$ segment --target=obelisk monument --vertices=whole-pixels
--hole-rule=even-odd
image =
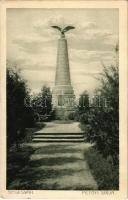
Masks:
[[[71,84],[70,73],[69,60],[68,53],[68,49],[67,40],[64,33],[71,29],[75,29],[74,28],[73,26],[68,26],[63,29],[57,26],[51,26],[59,30],[61,34],[59,39],[58,42],[57,58],[56,69],[55,81],[55,85],[53,89],[52,95],[53,103],[53,107],[55,111],[55,115],[56,119],[63,119],[67,118],[70,113],[74,111],[74,98],[75,98],[73,89]]]

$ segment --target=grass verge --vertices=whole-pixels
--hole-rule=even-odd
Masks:
[[[88,162],[89,166],[91,170],[92,174],[97,182],[99,191],[100,190],[119,190],[119,165],[114,166],[111,162],[104,158],[103,157],[97,150],[92,147],[89,150],[84,153],[85,158]]]
[[[27,165],[28,165],[29,160],[30,156],[34,151],[35,150],[31,147],[27,147],[23,146],[25,147],[20,147],[20,149],[18,150],[14,150],[14,149],[9,152],[7,158],[7,185],[7,189],[10,189],[10,184],[11,186],[12,182],[16,181],[20,170],[26,166]]]
[[[18,149],[17,149],[15,144],[14,143],[7,152],[7,185],[7,189],[10,189],[10,187],[12,184],[12,183],[17,181],[20,170],[21,170],[28,165],[30,159],[30,155],[34,153],[35,149],[32,148],[34,147],[23,145],[26,143],[31,143],[32,141],[32,137],[35,131],[37,131],[44,127],[45,125],[45,124],[41,122],[35,125],[37,126],[33,128],[26,128],[25,131],[25,137],[24,139],[20,141]]]

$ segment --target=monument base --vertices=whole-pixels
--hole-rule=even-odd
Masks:
[[[55,112],[55,118],[58,119],[68,119],[69,114],[75,111],[75,100],[74,102],[75,98],[75,97],[73,89],[71,85],[64,86],[60,85],[62,86],[56,86],[54,87],[52,96],[53,108]]]
[[[75,109],[71,108],[73,109],[69,108],[71,109],[63,108],[55,108],[54,113],[55,111],[55,119],[58,120],[70,120],[70,117],[69,117],[71,113],[75,112]]]

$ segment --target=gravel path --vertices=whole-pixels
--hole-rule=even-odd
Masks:
[[[29,143],[24,145],[31,146],[35,151],[30,157],[29,163],[22,169],[20,171],[18,175],[16,180],[12,182],[9,189],[16,189],[14,188],[21,189],[52,190],[86,190],[90,189],[93,190],[97,189],[97,184],[92,175],[85,157],[84,158],[84,153],[91,145],[87,143],[82,142],[82,143],[55,143],[46,143],[37,142],[33,143]],[[51,122],[47,123],[45,128],[38,132],[43,132],[47,133],[57,131],[65,131],[72,132],[77,131],[75,132],[81,131],[79,128],[78,123],[75,122],[71,124],[60,124]]]

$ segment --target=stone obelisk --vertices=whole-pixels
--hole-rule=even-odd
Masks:
[[[55,85],[53,89],[52,98],[53,96],[53,107],[55,111],[55,115],[57,119],[64,119],[68,117],[69,113],[72,113],[70,112],[74,111],[74,98],[75,98],[73,89],[71,84],[70,73],[69,63],[68,50],[67,40],[65,37],[64,33],[61,33],[61,36],[59,40],[58,41],[57,60],[56,68]]]

